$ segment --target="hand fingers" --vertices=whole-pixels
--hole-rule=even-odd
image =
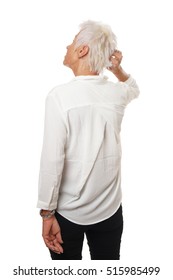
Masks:
[[[53,251],[57,253],[63,253],[63,249],[61,245],[63,242],[61,235],[61,231],[58,223],[54,216],[53,218],[48,219],[43,221],[43,228],[42,235],[45,243],[48,248]]]
[[[47,247],[49,247],[53,245],[53,240],[56,238],[52,236],[48,236],[44,237],[43,235],[43,238],[45,243]]]
[[[58,243],[57,239],[54,239],[53,244],[57,251],[61,253],[63,253],[63,248],[59,242]]]
[[[112,54],[111,59],[112,63],[118,62],[121,63],[122,57],[123,59],[122,52],[117,50],[118,51],[116,51]]]
[[[111,61],[114,62],[112,63],[117,62],[121,63],[121,61],[123,57],[121,54],[117,54],[119,55],[112,55],[111,57]]]
[[[57,253],[63,253],[63,249],[59,242],[58,242],[55,237],[53,240],[49,238],[44,238],[44,241],[47,247],[51,250]]]
[[[118,50],[115,50],[113,54],[112,53],[113,56],[122,55],[122,52]]]
[[[59,243],[63,243],[62,236],[61,237],[61,232],[60,231],[56,234],[56,238]]]

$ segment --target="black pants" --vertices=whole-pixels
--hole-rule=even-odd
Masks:
[[[51,258],[54,260],[82,260],[82,251],[84,236],[86,234],[88,244],[90,252],[91,258],[93,260],[119,260],[120,256],[120,246],[122,233],[123,229],[123,224],[122,207],[121,205],[115,214],[109,218],[101,222],[95,224],[89,225],[82,225],[76,224],[70,221],[63,217],[58,213],[55,214],[61,229],[62,238],[64,243],[62,245],[64,251],[62,254],[58,254],[50,250]]]

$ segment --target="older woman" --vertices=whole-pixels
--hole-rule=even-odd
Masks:
[[[75,37],[73,41],[67,48],[67,52],[63,64],[70,67],[75,76],[73,80],[65,84],[55,87],[48,95],[46,101],[44,136],[40,168],[38,204],[43,221],[43,238],[50,251],[52,259],[67,260],[77,260],[82,259],[82,248],[85,233],[89,247],[92,260],[118,260],[120,255],[120,246],[123,227],[121,183],[121,153],[120,132],[122,119],[126,105],[139,94],[139,90],[134,79],[124,71],[120,65],[122,58],[122,53],[116,50],[116,37],[109,26],[99,22],[87,21],[81,24],[79,33]],[[119,81],[115,83],[109,81],[103,76],[103,72],[106,68],[113,72]]]

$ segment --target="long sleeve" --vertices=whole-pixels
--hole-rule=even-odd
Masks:
[[[124,93],[123,98],[125,105],[126,105],[135,98],[137,98],[139,94],[140,93],[139,88],[136,82],[132,77],[131,75],[126,81],[122,83],[124,87]]]
[[[40,166],[38,198],[37,207],[48,210],[56,209],[57,205],[59,191],[62,175],[64,163],[65,153],[64,151],[66,142],[66,128],[61,109],[57,102],[55,97],[51,93],[46,97],[45,112],[44,135]]]

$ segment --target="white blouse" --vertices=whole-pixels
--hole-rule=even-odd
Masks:
[[[126,105],[139,94],[139,89],[134,79],[130,76],[126,82],[119,82],[115,83],[108,81],[106,77],[100,76],[76,76],[73,80],[66,84],[58,86],[51,91],[46,98],[44,136],[40,167],[38,200],[37,207],[49,210],[56,209],[62,216],[75,223],[84,225],[96,223],[108,218],[114,214],[120,206],[122,198],[121,189],[121,147],[120,136],[121,124]]]

